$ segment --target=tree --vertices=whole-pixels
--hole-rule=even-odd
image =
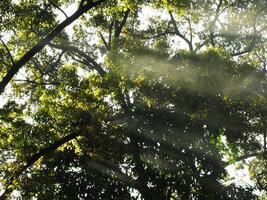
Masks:
[[[96,1],[82,0],[75,6],[72,1],[63,0],[31,1],[24,0],[16,2],[6,0],[0,3],[2,23],[0,27],[1,35],[1,73],[0,92],[5,100],[0,112],[1,134],[0,146],[1,160],[0,164],[3,193],[0,199],[8,199],[17,192],[22,199],[203,199],[257,199],[256,188],[266,194],[266,97],[266,22],[267,6],[265,1],[214,0],[204,1]],[[249,163],[252,177],[257,181],[254,187],[243,187],[227,182],[226,166],[256,155],[256,159]],[[70,17],[64,11],[64,7],[77,6],[77,11]],[[148,10],[152,14],[149,19],[142,19],[142,14]],[[63,29],[73,23],[73,30],[69,32]],[[60,14],[66,17],[62,22],[58,22]],[[146,20],[148,26],[140,25]]]

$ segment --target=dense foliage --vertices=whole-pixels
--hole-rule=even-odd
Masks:
[[[0,74],[1,78],[0,87],[1,100],[0,117],[0,189],[1,199],[167,199],[265,199],[267,180],[266,168],[267,164],[267,127],[266,76],[267,4],[265,0],[164,0],[160,1],[118,0],[82,0],[78,1],[66,0],[1,0],[0,5]],[[231,164],[248,167],[253,184],[244,186],[230,180],[225,168]]]

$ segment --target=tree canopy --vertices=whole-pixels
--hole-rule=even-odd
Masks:
[[[0,199],[142,199],[146,200],[229,199],[265,199],[267,194],[267,107],[266,94],[267,0],[142,0],[42,0],[1,0],[0,5],[0,105]],[[230,164],[248,167],[253,185],[241,185],[231,181],[226,169]]]

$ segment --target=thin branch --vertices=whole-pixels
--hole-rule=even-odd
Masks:
[[[239,56],[244,54],[249,53],[253,50],[257,43],[257,36],[263,31],[267,28],[267,26],[262,27],[258,32],[256,28],[257,20],[259,19],[257,19],[260,14],[267,9],[267,6],[266,6],[262,8],[255,14],[254,19],[253,29],[254,31],[253,35],[254,35],[252,40],[248,47],[246,48],[242,51],[233,53],[232,55],[233,57],[235,56]]]
[[[79,8],[83,6],[84,6],[84,4],[85,0],[81,0],[79,6]]]
[[[50,3],[62,13],[65,17],[66,18],[68,18],[68,15],[63,11],[65,10],[63,10],[52,1],[50,0],[47,1]]]
[[[15,62],[11,53],[8,47],[2,39],[0,36],[0,40],[6,50],[11,61],[11,62],[13,66]]]
[[[217,20],[220,25],[224,30],[225,28],[225,24],[223,24],[223,21],[222,23],[220,19],[219,19]]]
[[[244,54],[249,53],[252,51],[253,51],[254,48],[256,44],[256,37],[254,37],[249,46],[242,51],[238,52],[235,52],[231,54],[232,57],[239,56]]]
[[[267,130],[265,131],[264,132],[263,138],[264,144],[263,143],[264,146],[264,153],[267,153],[267,140],[266,142],[267,138]]]
[[[232,56],[243,55],[241,54],[247,53],[253,50],[254,45],[256,45],[256,41],[259,35],[257,36],[254,34],[250,34],[252,35],[247,35],[246,37],[250,37],[251,41],[250,45],[244,50],[240,52],[236,52],[232,54]],[[223,33],[213,34],[213,39],[218,38],[216,37],[227,38],[232,36],[234,35],[231,35]],[[199,50],[199,49],[208,44],[208,43],[210,39],[207,39],[204,41],[196,47],[195,51]],[[240,35],[242,34],[236,34],[233,36],[238,37],[244,38],[244,36]],[[253,44],[251,43],[255,42],[255,44]],[[250,50],[251,47],[252,49]],[[252,47],[250,46],[252,45]],[[248,51],[249,49],[250,51]],[[235,55],[236,54],[238,55]]]
[[[24,82],[31,83],[35,85],[40,85],[44,86],[51,85],[57,86],[61,84],[58,82],[45,82],[39,83],[33,80],[25,79],[14,79],[15,82]]]
[[[215,16],[209,27],[210,33],[210,37],[211,45],[214,46],[215,46],[214,37],[214,27],[220,15],[220,9],[222,5],[223,0],[220,0],[220,1],[217,8],[215,12]]]
[[[193,34],[191,21],[189,17],[185,17],[185,18],[187,21],[189,25],[189,29],[190,33],[189,32],[190,36],[190,40],[189,38],[191,44],[192,44],[193,38]]]
[[[35,164],[39,159],[51,152],[55,150],[62,145],[74,139],[81,134],[75,132],[60,139],[54,142],[54,143],[47,147],[39,150],[39,151],[28,158],[26,163],[25,165],[18,168],[18,169],[13,176],[9,179],[6,189],[2,195],[0,196],[0,200],[5,200],[10,195],[13,190],[10,186],[14,185],[14,181],[19,178],[25,170],[26,170],[31,166]]]
[[[233,57],[238,56],[248,53],[252,52],[254,48],[257,43],[258,36],[252,35],[250,36],[248,36],[252,38],[252,39],[248,47],[247,46],[244,50],[237,52],[235,52],[230,55]],[[208,40],[203,41],[200,45],[196,47],[195,51],[198,50],[207,44],[208,44],[208,43],[210,39],[206,39]],[[219,37],[226,37],[226,38],[230,36],[227,34],[214,34],[213,37],[213,39]],[[237,37],[242,35],[235,35]]]
[[[195,52],[199,50],[207,44],[208,44],[209,40],[206,40],[204,41],[197,46],[196,47],[194,51]]]
[[[252,153],[241,156],[235,159],[236,163],[237,162],[250,158],[258,156],[264,154],[261,152],[255,152],[257,153]]]
[[[86,12],[91,9],[97,6],[106,1],[107,0],[100,0],[96,1],[91,1],[91,3],[89,3],[79,8],[73,15],[66,19],[55,27],[46,37],[42,39],[35,45],[22,56],[23,57],[13,64],[7,73],[3,78],[0,83],[0,94],[2,94],[4,90],[11,80],[20,69],[32,58],[46,46],[55,37],[63,31],[63,29],[69,25],[77,19]]]
[[[179,29],[172,13],[173,12],[169,12],[171,18],[171,22],[173,23],[175,30],[176,35],[183,39],[188,45],[190,52],[193,52],[193,46],[189,39],[188,39],[182,34],[181,33],[179,30]]]
[[[112,34],[112,30],[114,25],[114,21],[113,20],[109,26],[109,33],[108,44],[109,48],[111,46]]]
[[[175,35],[176,33],[177,32],[168,31],[164,31],[166,32],[162,32],[151,36],[145,36],[137,34],[131,33],[130,32],[130,36],[134,37],[138,37],[140,39],[154,39],[162,36],[169,35]]]
[[[73,60],[82,64],[88,67],[89,67],[89,71],[95,68],[94,67],[92,64],[92,63],[89,62],[85,59],[81,59],[83,60],[75,58],[76,55],[71,55],[71,56]],[[86,70],[88,70],[87,68]]]
[[[129,8],[124,14],[123,18],[122,18],[121,22],[115,23],[115,32],[114,37],[117,38],[120,36],[123,26],[125,25],[130,12]]]
[[[101,32],[99,32],[100,37],[103,42],[106,49],[107,50],[111,49],[110,48],[109,45],[105,39]]]
[[[48,69],[48,70],[45,71],[43,75],[47,75],[48,74],[54,70],[55,70],[55,69],[59,64],[65,52],[63,49],[60,54],[59,53],[58,57],[55,62],[51,63],[51,65]]]
[[[80,55],[81,56],[86,59],[87,63],[87,65],[88,65],[94,69],[103,77],[106,73],[102,67],[96,62],[87,54],[82,51],[76,47],[67,45],[57,44],[49,43],[50,46],[55,48],[76,53]]]

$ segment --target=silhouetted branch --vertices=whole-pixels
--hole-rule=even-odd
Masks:
[[[49,2],[50,3],[56,8],[67,18],[68,18],[67,14],[58,6],[52,1],[50,0],[48,0]]]
[[[241,51],[232,53],[231,56],[235,57],[233,56],[239,56],[244,54],[249,53],[252,51],[253,51],[254,48],[256,44],[256,37],[254,37],[251,42],[249,46],[243,50]]]
[[[86,59],[87,63],[90,67],[94,69],[103,77],[106,73],[102,67],[96,62],[87,54],[80,50],[76,47],[67,45],[57,44],[50,43],[49,45],[52,47],[63,50],[73,52],[78,54],[84,58]]]
[[[97,1],[89,1],[92,3],[88,3],[80,7],[79,8],[74,14],[66,19],[55,27],[46,37],[42,39],[28,51],[16,62],[13,64],[7,73],[3,78],[0,83],[0,94],[2,94],[5,88],[18,71],[33,57],[39,52],[55,37],[60,33],[62,32],[62,30],[73,22],[86,12],[91,9],[97,6],[106,1],[107,0],[99,0]]]
[[[264,148],[264,152],[266,155],[267,151],[267,140],[266,142],[267,138],[267,130],[265,131],[264,132],[263,139],[264,145],[263,143]]]
[[[140,39],[154,39],[162,36],[169,35],[175,35],[176,33],[177,32],[169,31],[164,31],[166,32],[162,32],[154,35],[149,36],[145,36],[140,34],[131,33],[129,34],[133,37],[138,37]]]
[[[215,46],[214,37],[214,27],[220,15],[220,9],[222,5],[223,0],[220,0],[220,1],[215,12],[215,16],[213,20],[210,24],[209,28],[210,32],[210,37],[211,45],[214,46]]]
[[[129,8],[124,14],[123,18],[122,18],[121,22],[119,22],[115,23],[115,32],[114,37],[117,38],[120,36],[122,29],[126,22],[130,12]]]
[[[259,31],[258,31],[256,27],[257,27],[257,20],[259,19],[257,19],[260,14],[267,9],[267,6],[262,7],[259,11],[255,14],[254,18],[253,31],[254,31],[252,35],[254,35],[252,40],[249,45],[250,46],[248,46],[242,51],[233,53],[232,56],[238,56],[248,53],[252,52],[254,48],[257,43],[257,36],[259,36],[259,34],[267,28],[267,26],[262,27]]]
[[[190,39],[189,39],[191,44],[192,44],[193,38],[193,34],[191,20],[189,17],[185,17],[185,18],[188,23],[189,27],[189,31]]]
[[[100,37],[103,42],[106,49],[107,50],[111,49],[110,48],[109,45],[106,41],[104,37],[100,31],[99,33]]]
[[[182,34],[181,33],[179,30],[179,29],[172,13],[173,12],[169,12],[171,18],[171,22],[173,23],[175,30],[175,34],[184,40],[187,44],[189,48],[190,52],[193,52],[193,46],[190,40],[187,38]]]
[[[41,158],[51,152],[55,150],[62,145],[70,141],[80,135],[77,132],[72,134],[71,134],[64,137],[54,142],[54,143],[47,147],[39,150],[39,151],[28,158],[26,163],[25,165],[20,167],[14,174],[13,176],[9,178],[8,183],[6,189],[2,195],[0,196],[0,200],[6,200],[13,190],[11,186],[13,185],[15,180],[27,169],[34,164]]]
[[[0,40],[6,50],[11,61],[11,62],[13,66],[15,62],[11,53],[8,47],[2,39],[1,37]]]
[[[252,153],[241,156],[235,159],[236,163],[237,162],[250,158],[258,156],[264,154],[261,152],[255,152],[257,153]]]

